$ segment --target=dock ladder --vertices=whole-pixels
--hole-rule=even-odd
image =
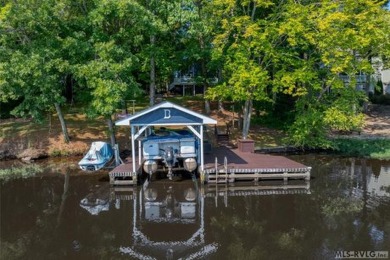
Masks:
[[[208,183],[220,184],[221,183],[228,183],[229,177],[229,173],[227,164],[227,160],[226,156],[224,159],[224,163],[222,169],[218,164],[218,160],[216,156],[215,159],[215,174],[209,174],[208,179]]]

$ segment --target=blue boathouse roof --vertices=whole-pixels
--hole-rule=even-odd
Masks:
[[[120,120],[115,123],[115,125],[120,126],[127,126],[131,125],[136,126],[153,125],[157,126],[172,125],[196,125],[213,124],[217,124],[217,121],[211,118],[183,107],[167,101],[165,101],[128,117]]]

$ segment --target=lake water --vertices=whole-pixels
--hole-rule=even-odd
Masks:
[[[286,186],[280,181],[264,181],[260,183],[242,182],[231,185],[201,185],[190,178],[152,181],[149,185],[133,187],[109,187],[107,172],[85,173],[77,169],[77,159],[49,160],[36,165],[41,172],[32,177],[4,180],[0,181],[1,208],[0,259],[199,259],[334,259],[337,253],[345,251],[390,251],[390,161],[383,161],[353,158],[343,158],[326,155],[289,156],[289,158],[312,167],[312,180],[308,183],[301,181],[292,181]],[[19,168],[25,167],[17,162],[0,162],[0,168],[7,168],[16,163]]]

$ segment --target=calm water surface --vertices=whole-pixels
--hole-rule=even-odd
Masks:
[[[290,158],[313,167],[312,172],[313,179],[308,183],[295,180],[284,187],[280,181],[267,181],[257,185],[250,183],[236,183],[232,185],[202,186],[190,179],[179,179],[175,181],[157,180],[147,186],[112,188],[108,182],[107,172],[85,173],[76,168],[77,159],[62,161],[47,161],[37,164],[43,172],[31,177],[0,181],[1,208],[0,259],[183,259],[334,259],[336,251],[348,250],[371,251],[390,251],[390,161],[384,161],[316,155],[290,156]],[[6,168],[17,162],[0,162],[0,168]]]

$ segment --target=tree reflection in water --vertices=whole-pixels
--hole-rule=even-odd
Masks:
[[[253,259],[272,258],[276,259],[307,258],[332,259],[336,250],[390,250],[390,162],[314,155],[291,157],[297,161],[313,166],[310,184],[303,182],[289,182],[290,187],[283,186],[281,182],[265,181],[255,185],[251,183],[237,183],[230,185],[197,185],[191,180],[169,182],[162,180],[151,183],[148,187],[111,187],[105,179],[106,173],[82,174],[72,168],[58,167],[54,170],[45,166],[45,173],[32,178],[7,180],[0,182],[1,208],[0,258],[58,259],[123,258],[182,258],[191,259],[208,258]]]

